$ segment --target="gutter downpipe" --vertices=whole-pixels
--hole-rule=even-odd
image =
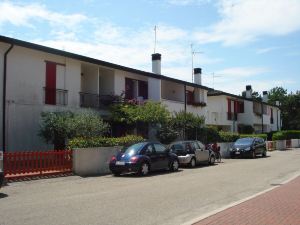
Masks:
[[[6,150],[6,89],[7,71],[7,56],[10,51],[11,51],[14,46],[14,44],[11,44],[11,45],[5,53],[4,56],[4,64],[3,69],[4,67],[3,74],[3,98],[2,103],[3,103],[2,107],[3,111],[2,118],[2,141],[2,149],[4,153]]]
[[[184,127],[184,139],[186,139],[186,123],[185,125],[186,121],[186,117],[187,105],[187,92],[186,85],[184,85],[184,116],[185,120]]]

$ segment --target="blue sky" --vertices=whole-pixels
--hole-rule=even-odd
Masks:
[[[260,92],[276,86],[281,86],[291,91],[300,90],[300,0],[97,0],[69,0],[33,1],[29,0],[17,1],[0,0],[0,34],[11,37],[56,48],[147,71],[151,71],[151,55],[154,50],[154,26],[158,26],[157,35],[157,52],[162,53],[162,74],[191,82],[191,43],[195,51],[203,52],[194,56],[194,65],[203,69],[202,81],[204,85],[239,95],[246,85],[251,84],[253,89]]]

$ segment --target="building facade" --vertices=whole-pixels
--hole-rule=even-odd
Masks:
[[[113,96],[123,96],[128,99],[135,99],[139,101],[150,100],[162,102],[172,112],[186,111],[202,116],[206,116],[207,94],[209,88],[201,85],[201,69],[195,69],[195,83],[191,83],[164,76],[160,74],[161,55],[157,54],[152,54],[152,73],[134,69],[71,53],[6,37],[0,35],[0,84],[2,92],[0,116],[1,135],[0,142],[3,149],[7,151],[42,150],[54,148],[46,143],[38,136],[41,112],[50,111],[79,111],[90,107],[103,115],[107,114],[107,102]]]

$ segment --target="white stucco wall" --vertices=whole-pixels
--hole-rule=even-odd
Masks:
[[[81,92],[93,94],[98,94],[99,91],[98,68],[96,65],[83,64],[81,68],[81,74],[82,72],[81,79]]]
[[[162,98],[164,99],[168,99],[170,100],[184,102],[184,86],[183,84],[179,84],[174,82],[163,80],[161,82]]]
[[[46,144],[37,136],[39,128],[40,112],[45,111],[70,110],[79,109],[79,103],[80,80],[81,66],[81,62],[66,58],[21,47],[15,46],[9,54],[7,68],[7,124],[6,128],[8,151],[39,150],[50,149],[52,146]],[[57,70],[58,75],[57,80],[57,88],[65,88],[68,92],[68,106],[52,106],[44,104],[44,92],[46,73],[46,65],[45,60],[65,64],[66,66]],[[61,81],[65,79],[65,82],[62,86]],[[65,78],[60,77],[63,72]]]
[[[207,119],[206,123],[210,125],[220,125],[231,126],[232,128],[233,122],[228,120],[227,119],[227,97],[223,95],[219,95],[221,96],[208,96],[207,99]]]
[[[150,78],[149,76],[148,81],[148,98],[155,101],[161,101],[162,96],[161,89],[161,85],[162,81],[160,79]]]

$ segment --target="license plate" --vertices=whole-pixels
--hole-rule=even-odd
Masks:
[[[240,152],[235,152],[235,154],[240,154]]]
[[[125,165],[125,162],[119,161],[118,162],[117,160],[116,165]]]

